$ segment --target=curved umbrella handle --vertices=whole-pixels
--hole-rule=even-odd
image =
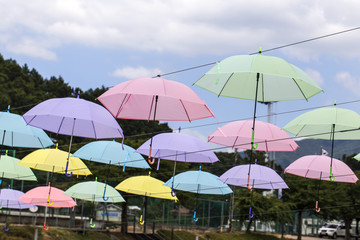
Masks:
[[[250,207],[249,210],[249,218],[253,218],[254,215],[252,213],[252,207]]]
[[[3,206],[2,204],[0,207],[0,211],[3,207]]]
[[[258,142],[257,144],[256,142],[254,146],[254,136],[255,132],[253,129],[252,134],[251,143],[252,149],[255,149],[253,150],[257,149],[258,145]]]
[[[196,216],[196,211],[195,209],[193,219],[195,223],[196,221],[197,223],[198,219]]]
[[[143,215],[141,215],[140,218],[140,224],[143,225],[144,223],[143,219]]]
[[[148,159],[148,163],[151,165],[153,165],[155,162],[155,158],[152,158],[152,161],[150,156],[149,155]]]
[[[173,188],[173,186],[172,184],[171,191],[171,196],[174,197],[176,196],[176,193]]]
[[[7,226],[7,223],[5,221],[4,229],[6,232],[9,231],[9,228],[5,227]]]
[[[71,177],[73,173],[74,172],[70,172],[70,174],[68,174],[68,167],[69,161],[67,161],[66,165],[65,174],[67,177]]]
[[[92,224],[93,220],[92,217],[90,221],[90,226],[91,228],[95,228],[96,224],[94,224],[96,223]]]
[[[52,206],[54,204],[53,200],[50,204],[50,193],[48,196],[47,204],[48,206]]]
[[[49,226],[46,226],[46,221],[44,221],[44,225],[43,226],[45,227],[43,227],[45,231],[48,231],[49,230]]]
[[[330,173],[329,177],[331,182],[334,182],[335,178],[336,177],[332,176],[332,165],[330,168]]]
[[[316,201],[316,207],[315,208],[316,212],[320,212],[320,207],[318,207],[318,201]]]
[[[104,187],[103,197],[102,195],[102,197],[104,201],[108,201],[109,197],[106,197],[105,199],[106,187]]]

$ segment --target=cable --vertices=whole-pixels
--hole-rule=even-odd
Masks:
[[[357,27],[353,28],[337,32],[320,36],[292,43],[283,45],[276,47],[264,50],[261,50],[262,53],[276,50],[288,47],[305,43],[321,39],[346,33],[358,30],[360,29],[360,27]],[[163,74],[160,74],[156,76],[153,76],[153,78],[169,75],[175,74],[191,70],[204,67],[207,66],[212,65],[220,61],[216,61],[214,62],[208,63],[187,68],[171,72]],[[258,52],[253,52],[248,55],[254,55],[260,53]]]

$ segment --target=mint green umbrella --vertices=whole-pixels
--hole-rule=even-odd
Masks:
[[[256,106],[257,102],[267,102],[308,99],[313,96],[323,91],[305,72],[293,65],[278,57],[266,56],[261,55],[261,50],[258,55],[238,55],[229,57],[219,62],[196,82],[193,84],[221,96],[250,100],[254,100],[254,110],[251,145],[253,150],[257,149],[257,145],[254,141],[254,137],[256,113]],[[249,161],[252,162],[252,154]]]
[[[1,155],[0,162],[0,177],[3,178],[13,179],[18,180],[33,181],[37,181],[37,179],[32,170],[28,167],[23,166],[16,164],[21,161],[20,160],[16,158],[9,156],[5,155]]]
[[[332,142],[331,151],[330,178],[333,182],[334,178],[332,175],[332,160],[333,156],[334,140],[360,140],[360,115],[354,111],[336,107],[336,101],[333,107],[321,108],[307,112],[297,117],[288,123],[283,129],[290,133],[300,137],[307,137],[317,139],[328,139]]]
[[[125,201],[121,195],[116,189],[111,186],[101,182],[95,181],[89,181],[85,182],[77,183],[65,191],[65,194],[73,198],[96,202],[110,202],[114,203],[119,202],[125,202]]]

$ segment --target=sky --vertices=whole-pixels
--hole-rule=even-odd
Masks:
[[[360,27],[360,2],[356,0],[344,0],[340,2],[333,0],[275,0],[271,1],[219,0],[135,0],[129,1],[107,0],[32,0],[31,2],[23,0],[0,0],[0,53],[6,59],[14,59],[21,65],[27,64],[31,68],[35,68],[43,77],[60,76],[72,87],[80,87],[83,91],[103,86],[108,87],[139,77],[150,77],[222,60],[230,56],[257,52],[260,47],[265,50],[353,28]],[[302,69],[312,77],[324,91],[306,101],[297,101],[279,102],[273,105],[273,112],[279,114],[272,117],[272,122],[281,127],[307,109],[331,105],[336,100],[338,104],[354,102],[340,106],[359,112],[360,88],[360,29],[342,34],[262,53],[266,55],[280,57]],[[220,97],[191,85],[213,66],[208,66],[179,73],[164,76],[165,79],[177,81],[187,85],[201,97],[215,114],[217,119],[204,119],[191,122],[169,122],[169,126],[175,129],[181,127],[183,132],[199,137],[206,140],[208,135],[227,122],[252,118],[253,101]],[[267,106],[259,103],[257,114],[259,120],[267,121]]]

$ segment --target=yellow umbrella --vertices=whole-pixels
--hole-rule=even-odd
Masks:
[[[171,194],[171,188],[164,185],[164,182],[155,178],[151,177],[150,174],[147,176],[137,176],[128,178],[116,186],[115,189],[125,192],[138,195],[149,197],[165,199],[178,201],[177,196],[173,197]]]
[[[146,224],[144,225],[146,219],[147,197],[159,198],[164,199],[173,200],[177,202],[178,200],[176,196],[174,198],[171,194],[171,188],[164,185],[164,182],[155,178],[151,177],[149,172],[149,176],[139,176],[131,177],[123,181],[114,188],[116,189],[125,192],[133,194],[145,196],[143,207],[143,212],[140,218],[140,224],[144,226],[144,234],[146,231]]]
[[[24,157],[18,164],[24,166],[39,170],[57,173],[64,174],[66,168],[68,156],[68,152],[63,151],[56,148],[57,149],[40,149],[33,152]],[[74,157],[70,157],[69,161],[68,170],[72,172],[77,175],[90,175],[92,174],[85,164],[78,158]]]

